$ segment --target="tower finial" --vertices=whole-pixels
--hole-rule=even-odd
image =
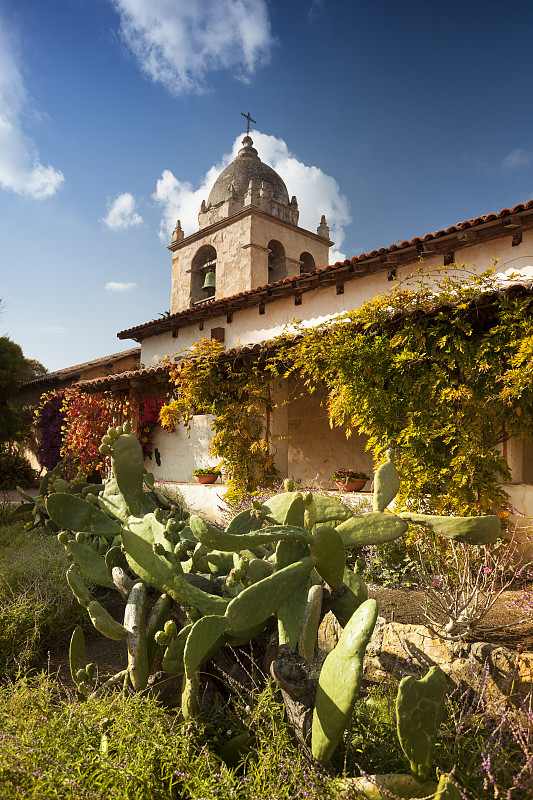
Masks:
[[[250,123],[257,124],[257,123],[251,116],[249,111],[246,115],[242,111],[241,114],[247,121],[247,135],[249,135],[250,129]]]

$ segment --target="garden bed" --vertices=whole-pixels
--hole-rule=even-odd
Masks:
[[[424,590],[401,588],[387,588],[371,584],[368,595],[378,601],[379,615],[388,622],[393,621],[403,624],[424,625],[423,613],[425,597]],[[104,638],[88,624],[85,634],[88,660],[97,664],[101,672],[112,674],[122,669],[127,661],[127,651],[125,641],[119,642]],[[502,646],[514,651],[519,644],[524,651],[533,651],[533,614],[530,621],[497,631],[483,634],[477,638],[496,646]],[[514,621],[519,622],[527,613],[518,605],[522,596],[522,590],[504,592],[486,618],[485,625],[496,627]],[[57,674],[62,682],[69,687],[73,687],[70,674],[68,645],[46,656],[38,667],[47,670],[52,674]],[[120,621],[124,603],[112,593],[107,593],[105,600],[105,605],[115,618]],[[470,636],[466,642],[476,642],[476,637]]]
[[[426,593],[422,590],[395,588],[387,588],[371,584],[368,595],[378,601],[379,615],[387,620],[407,624],[426,624],[423,615]],[[484,632],[478,636],[469,636],[466,641],[470,642],[481,640],[499,646],[515,649],[519,644],[524,650],[533,651],[533,614],[530,610],[528,622],[495,631]],[[523,618],[529,615],[520,605],[523,594],[522,590],[504,591],[483,622],[484,627],[497,627],[514,622],[518,623]],[[529,591],[533,593],[533,585],[529,585]]]

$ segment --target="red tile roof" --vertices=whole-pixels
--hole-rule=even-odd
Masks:
[[[506,208],[497,213],[491,213],[458,223],[445,229],[429,233],[422,237],[418,237],[365,253],[350,259],[294,276],[227,297],[206,302],[201,305],[121,331],[117,335],[119,339],[133,338],[139,340],[148,336],[172,330],[183,326],[193,321],[213,317],[227,310],[237,309],[251,302],[259,303],[264,299],[277,297],[304,290],[311,281],[325,286],[330,281],[334,283],[337,277],[347,280],[360,277],[370,271],[369,261],[396,252],[419,246],[438,239],[527,211],[533,210],[533,200],[526,203],[517,205],[510,209]],[[394,263],[378,264],[377,269],[389,269]]]
[[[155,365],[127,372],[81,381],[75,384],[78,388],[88,391],[104,391],[115,388],[121,388],[121,385],[139,381],[143,382],[151,378],[155,378],[157,382],[164,382],[172,365],[179,367],[179,362],[189,360],[186,352],[176,357],[174,362],[166,360]],[[498,291],[491,291],[485,292],[472,299],[463,312],[469,319],[482,325],[493,316],[495,299],[504,295],[509,298],[527,295],[533,298],[533,281],[526,281],[522,283],[514,283]],[[264,340],[259,342],[230,348],[221,352],[220,358],[224,360],[233,360],[249,355],[259,356],[263,353],[276,348],[275,340]],[[440,305],[430,306],[423,310],[409,312],[413,314],[437,315],[450,312],[452,305]],[[401,312],[397,312],[389,318],[392,325],[399,324],[407,315]],[[299,333],[294,336],[294,341],[301,339],[305,334]],[[344,324],[353,324],[348,321]]]
[[[36,387],[51,382],[64,381],[74,377],[80,373],[89,369],[100,366],[112,365],[115,362],[130,356],[140,356],[141,348],[137,347],[106,356],[59,370],[47,373],[40,377],[24,383],[21,388],[29,388]]]
[[[117,384],[127,383],[138,380],[146,380],[151,377],[159,378],[159,380],[169,372],[171,366],[183,360],[187,360],[187,354],[185,353],[176,358],[175,362],[170,361],[166,361],[147,367],[136,370],[132,370],[117,374],[100,377],[78,382],[75,384],[77,388],[96,391],[103,391]],[[223,360],[230,359],[249,354],[259,354],[265,350],[269,344],[268,340],[260,342],[231,348],[222,352],[220,356]]]

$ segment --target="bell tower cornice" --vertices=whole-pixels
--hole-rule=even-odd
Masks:
[[[172,252],[175,252],[190,244],[198,241],[215,232],[231,225],[235,222],[248,216],[256,215],[265,219],[270,219],[280,226],[297,231],[298,233],[316,240],[331,247],[335,243],[329,239],[302,228],[297,225],[282,220],[269,214],[254,206],[249,206],[228,217],[224,218],[194,233],[179,240],[174,241],[166,248]]]

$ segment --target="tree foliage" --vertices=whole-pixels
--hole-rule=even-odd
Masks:
[[[29,434],[31,423],[31,412],[17,406],[10,401],[26,379],[27,371],[27,361],[24,357],[21,347],[8,337],[0,337],[0,445],[10,448],[16,440],[20,444]]]

